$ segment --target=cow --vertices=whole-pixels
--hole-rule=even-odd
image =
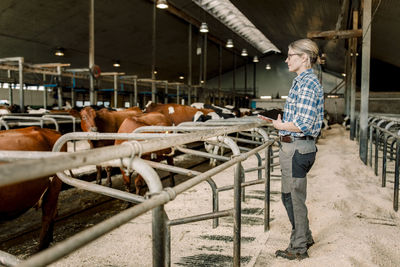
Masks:
[[[199,109],[189,106],[177,104],[156,104],[150,101],[146,106],[145,111],[146,113],[151,112],[159,112],[165,115],[171,121],[173,125],[178,125],[183,122],[192,121],[197,121],[201,115],[207,115],[211,116],[214,111],[211,109]]]
[[[344,118],[343,119],[342,125],[346,130],[350,130],[350,116],[348,115],[344,116],[343,114]]]
[[[279,114],[280,116],[281,114],[281,118],[283,118],[283,110],[281,109],[272,109],[268,110],[260,108],[255,109],[257,110],[252,111],[252,114],[255,115],[260,115],[276,120]]]
[[[14,104],[10,106],[10,105],[6,104],[8,105],[1,105],[0,108],[0,114],[4,114],[17,113],[21,113],[21,109],[19,105]]]
[[[130,133],[136,129],[140,127],[147,126],[170,126],[172,125],[171,121],[168,117],[161,113],[157,112],[148,112],[150,113],[145,113],[125,119],[119,128],[118,133]],[[173,165],[173,158],[170,148],[157,151],[143,154],[141,158],[149,160],[154,160],[158,162],[166,159],[168,164],[169,165]],[[143,178],[139,175],[134,179],[135,189],[135,193],[140,195],[144,195],[145,191],[145,184]],[[123,177],[125,186],[127,191],[130,192],[130,188],[131,180],[130,175],[121,170]],[[115,140],[115,145],[119,145],[127,140]],[[173,186],[174,184],[174,180],[171,174],[171,180]]]
[[[140,109],[136,107],[133,109],[118,111],[111,111],[105,108],[103,108],[97,111],[92,107],[87,106],[83,108],[80,112],[81,122],[81,127],[83,131],[88,132],[111,133],[117,133],[120,126],[125,119],[136,115],[141,113]],[[93,148],[113,145],[115,141],[111,140],[93,140],[89,142]],[[107,177],[106,184],[110,187],[112,186],[111,175],[112,167],[106,167]],[[96,166],[97,172],[96,182],[101,185],[101,166]]]
[[[324,113],[323,122],[322,120],[321,130],[318,136],[318,138],[324,139],[326,136],[326,131],[331,129],[331,118],[328,112],[325,109]],[[317,140],[318,142],[318,139]]]
[[[57,214],[57,203],[62,183],[60,179],[54,175],[51,177],[43,177],[36,179],[0,187],[0,220],[11,220],[19,216],[36,205],[41,202],[42,212],[42,226],[39,241],[39,250],[46,249],[53,240],[53,233],[54,221]],[[54,144],[61,134],[55,130],[42,128],[34,126],[25,128],[0,131],[0,150],[46,151],[51,151]],[[64,146],[61,151],[66,151],[66,146]]]
[[[252,110],[248,108],[239,108],[240,112],[240,117],[249,116],[253,115],[252,112]]]

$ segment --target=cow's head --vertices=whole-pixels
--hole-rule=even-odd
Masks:
[[[92,107],[85,107],[80,111],[81,121],[81,127],[83,131],[88,132],[98,132],[97,127],[95,122],[96,112]]]

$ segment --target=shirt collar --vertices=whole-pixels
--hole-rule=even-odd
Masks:
[[[296,77],[295,76],[295,81],[298,82],[302,80],[307,74],[309,74],[313,73],[313,71],[310,67],[310,69],[308,69],[304,71],[299,75]]]

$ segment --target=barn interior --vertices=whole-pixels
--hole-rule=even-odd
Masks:
[[[363,49],[359,29],[362,29],[363,13],[362,1],[355,0],[305,1],[190,1],[178,0],[168,1],[168,8],[162,9],[156,8],[154,1],[117,1],[111,4],[107,1],[18,1],[8,0],[1,3],[0,31],[1,45],[0,58],[22,57],[25,64],[37,69],[32,72],[26,71],[23,78],[28,92],[24,105],[39,106],[64,105],[67,100],[73,105],[98,104],[119,107],[138,104],[142,107],[150,100],[158,102],[173,102],[185,100],[187,105],[196,102],[211,102],[218,105],[235,105],[245,107],[260,107],[283,106],[278,100],[274,105],[270,103],[269,98],[276,100],[287,94],[293,75],[288,72],[285,62],[288,45],[295,40],[310,37],[318,43],[323,61],[318,70],[326,94],[335,98],[336,105],[327,104],[329,112],[348,115],[351,90],[351,55],[355,54],[356,93],[360,92]],[[373,0],[371,8],[371,18],[366,27],[371,31],[368,54],[370,60],[368,76],[371,112],[398,113],[396,77],[399,73],[400,59],[396,50],[399,36],[398,18],[399,6],[395,1]],[[16,89],[11,98],[9,88],[20,86],[16,62],[3,62],[0,66],[1,101],[17,103],[22,102]],[[239,11],[250,25],[231,17],[225,2],[232,4],[229,8]],[[33,92],[44,87],[48,89],[48,100],[45,104],[42,95]],[[134,90],[134,81],[136,76],[138,95],[134,100],[130,95]],[[381,97],[390,103],[383,108],[379,103]],[[206,23],[208,33],[200,33],[202,23]],[[226,46],[228,39],[233,43],[232,49]],[[358,39],[357,44],[351,47],[350,41]],[[61,62],[59,76],[56,65],[50,66]],[[114,86],[119,93],[114,101]],[[58,102],[58,93],[62,94],[62,101]],[[116,74],[117,84],[115,87],[113,74]],[[96,77],[90,81],[94,71]]]
[[[397,241],[400,236],[399,196],[400,92],[396,78],[400,75],[400,55],[397,48],[400,41],[400,3],[396,0],[135,0],[0,0],[0,106],[19,106],[18,114],[0,115],[0,130],[36,125],[63,131],[61,138],[68,146],[68,155],[57,150],[36,152],[4,151],[5,130],[0,132],[0,191],[13,178],[23,181],[55,173],[61,177],[65,187],[60,194],[58,223],[49,249],[36,253],[42,216],[32,207],[16,221],[0,222],[0,266],[16,266],[22,262],[29,266],[237,266],[362,266],[367,265],[400,266]],[[80,132],[82,115],[51,115],[49,111],[94,106],[121,110],[134,107],[144,110],[148,102],[190,105],[197,103],[247,109],[282,110],[296,74],[289,72],[286,62],[289,44],[301,38],[310,38],[318,44],[320,61],[314,68],[324,91],[324,108],[331,127],[318,141],[318,156],[309,176],[310,220],[316,243],[310,251],[310,259],[292,264],[274,257],[274,250],[285,247],[290,228],[281,200],[278,134],[270,124],[253,116],[208,122],[191,122],[180,126],[158,126],[133,133],[128,146],[94,148],[92,141],[128,138],[121,133]],[[131,172],[138,166],[134,161],[148,151],[151,161],[155,150],[174,148],[175,165],[146,161],[141,164],[156,169],[165,189],[159,194],[149,185],[145,196],[125,192],[121,171]],[[229,191],[229,195],[221,195],[221,203],[237,206],[238,190],[231,194],[232,178],[240,175],[245,172],[246,182],[256,188],[243,190],[242,247],[238,233],[233,210],[210,211],[210,203],[218,198],[218,192]],[[172,231],[172,254],[167,254],[168,245],[163,249],[153,230],[166,224],[148,226],[156,220],[150,211],[156,202],[169,213],[168,227],[183,224]],[[111,188],[105,181],[95,184],[97,163],[105,166],[113,166]],[[215,185],[205,177],[223,164],[243,162],[243,169],[226,169],[214,175],[223,181]],[[178,189],[169,184],[167,171],[176,172]],[[32,114],[28,123],[24,115],[41,107],[43,114]],[[106,222],[120,228],[108,233]],[[140,216],[127,219],[143,205]],[[211,216],[221,216],[220,228],[213,227],[219,223]],[[96,237],[88,237],[91,227],[96,229]],[[188,185],[193,177],[204,183]],[[127,211],[126,202],[139,204]],[[227,137],[245,145],[236,147]],[[116,246],[136,249],[115,251]],[[81,181],[66,172],[72,169]]]

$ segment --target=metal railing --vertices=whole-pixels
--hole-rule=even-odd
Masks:
[[[209,124],[197,124],[198,129],[192,130],[176,127],[170,129],[173,134],[165,134],[157,133],[156,127],[146,129],[153,133],[136,133],[124,135],[118,134],[120,139],[147,139],[143,141],[128,141],[118,146],[106,147],[70,153],[57,153],[53,156],[43,155],[41,159],[23,160],[0,165],[0,186],[33,179],[56,173],[63,181],[85,189],[112,196],[139,204],[52,247],[22,262],[20,266],[44,266],[51,263],[76,250],[106,233],[139,216],[150,210],[153,212],[153,266],[169,266],[171,253],[170,236],[170,227],[174,225],[209,219],[217,219],[224,216],[232,216],[234,220],[234,231],[233,266],[240,266],[241,198],[243,187],[260,183],[265,183],[264,222],[265,231],[269,229],[270,171],[273,139],[265,140],[268,136],[258,129],[266,123],[258,121],[243,121],[237,120],[235,124],[222,122],[213,126]],[[234,190],[234,209],[219,211],[217,203],[213,208],[213,212],[180,219],[170,220],[164,210],[163,205],[171,201],[179,194],[204,181],[208,182],[213,188],[212,176],[235,164],[234,184],[228,187]],[[233,156],[229,158],[208,154],[212,157],[225,162],[203,173],[157,163],[151,163],[140,158],[141,154],[171,147],[183,148],[179,146],[196,141],[204,141],[215,142],[232,150]],[[64,171],[74,168],[93,164],[111,165],[134,170],[143,176],[149,188],[149,199],[144,199],[132,194],[81,181],[66,175]],[[265,150],[265,164],[258,163],[258,167],[247,171],[258,171],[263,168],[265,175],[264,179],[259,178],[254,181],[243,181],[245,171],[241,165],[242,161]],[[264,143],[258,145],[254,148],[241,148],[227,135],[236,132],[251,130],[264,138]],[[158,168],[178,173],[185,173],[192,178],[172,188],[163,188],[159,178],[153,168]],[[86,137],[116,139],[116,136],[102,136],[98,134],[84,133],[71,133],[61,137],[54,147],[56,151],[68,140]],[[0,158],[10,156],[10,152],[6,155],[0,150]],[[214,188],[218,191],[229,190],[226,188]],[[26,169],[31,170],[27,174]]]
[[[387,176],[388,173],[393,173],[394,175],[393,209],[398,212],[399,198],[399,169],[400,147],[400,119],[392,116],[371,116],[368,121],[369,133],[368,138],[369,142],[368,157],[368,162],[369,166],[373,167],[375,175],[378,176],[379,162],[379,155],[382,151],[382,160],[381,171],[382,181],[381,186],[386,188]],[[388,160],[394,162],[394,171],[387,170]],[[375,145],[373,150],[374,143]]]
[[[75,132],[76,130],[76,123],[80,123],[80,119],[75,117],[71,115],[51,114],[45,114],[40,116],[36,116],[29,114],[22,113],[17,115],[13,114],[4,114],[0,116],[0,130],[3,125],[5,129],[8,130],[13,127],[17,127],[24,126],[26,127],[31,126],[39,126],[43,128],[45,123],[50,124],[48,123],[54,124],[55,130],[59,131],[59,125],[65,123],[72,123],[72,131]]]

